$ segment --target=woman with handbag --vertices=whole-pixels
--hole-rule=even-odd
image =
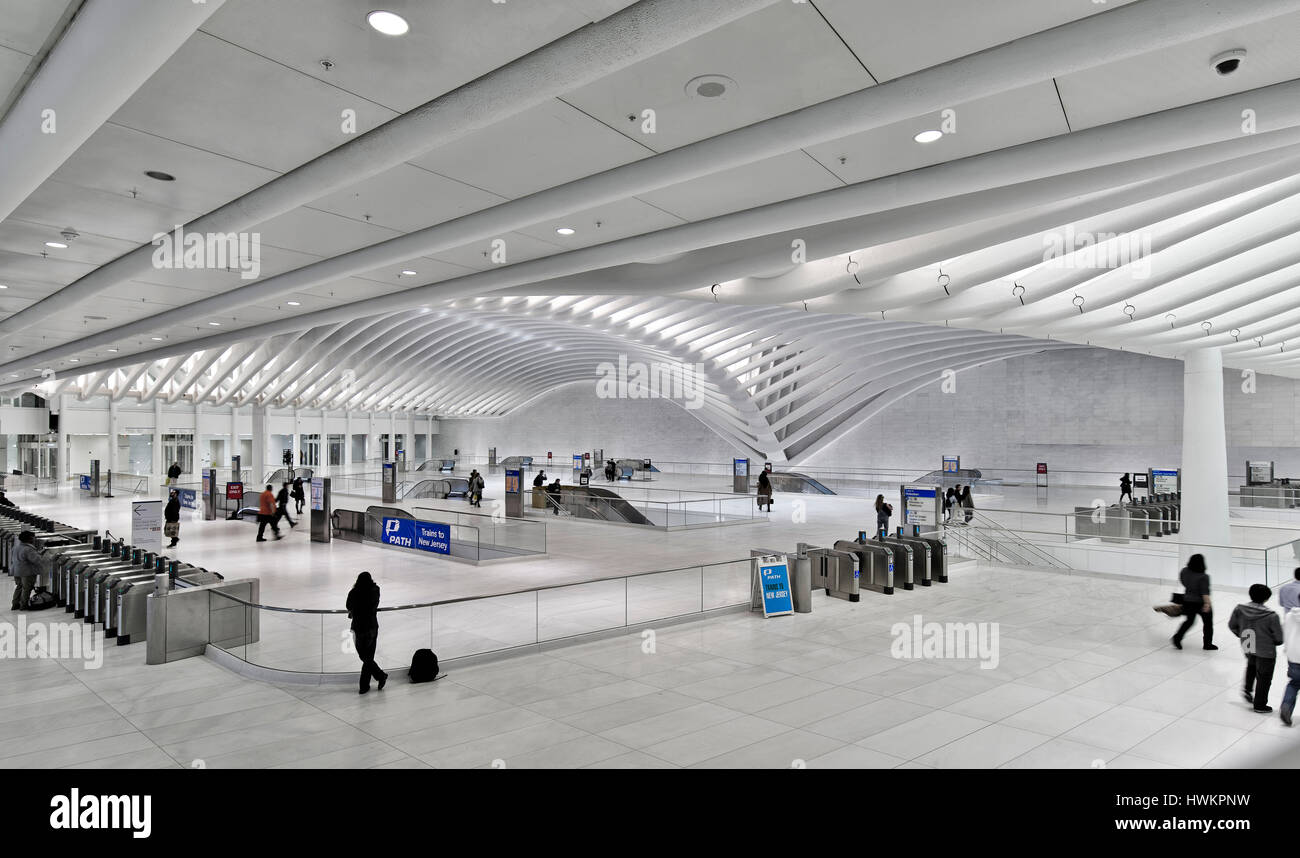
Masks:
[[[760,472],[757,487],[757,501],[758,507],[761,511],[766,507],[765,511],[770,512],[772,505],[772,497],[773,491],[771,483],[765,470]]]
[[[1203,650],[1218,650],[1213,643],[1213,617],[1210,593],[1210,580],[1203,555],[1195,554],[1190,557],[1186,566],[1180,573],[1180,579],[1185,591],[1182,595],[1182,615],[1186,618],[1172,638],[1172,642],[1175,648],[1182,649],[1182,639],[1200,616],[1203,632]],[[1174,598],[1177,602],[1177,593]]]

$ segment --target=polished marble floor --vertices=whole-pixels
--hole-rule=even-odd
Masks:
[[[78,661],[0,659],[1,767],[661,767],[975,767],[1300,767],[1300,734],[1274,716],[1255,714],[1238,696],[1243,661],[1224,625],[1233,595],[1220,594],[1218,653],[1201,651],[1197,629],[1182,652],[1169,647],[1174,622],[1150,610],[1168,594],[1160,585],[970,565],[954,574],[953,583],[886,596],[867,592],[858,605],[817,596],[812,614],[773,618],[738,612],[675,626],[636,628],[628,635],[457,668],[435,684],[411,686],[396,675],[385,690],[359,697],[351,686],[289,688],[243,678],[204,658],[146,667],[139,646],[106,648],[103,667],[89,670]],[[998,664],[987,670],[974,658],[894,658],[892,626],[921,622],[998,624]],[[1276,707],[1284,685],[1279,672],[1271,700]],[[14,614],[0,610],[0,623],[14,623]]]

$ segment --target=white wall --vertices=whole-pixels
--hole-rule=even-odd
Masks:
[[[440,419],[440,435],[435,437],[434,456],[449,455],[457,448],[466,456],[486,457],[488,448],[495,446],[501,459],[514,455],[541,455],[552,450],[557,462],[568,462],[572,453],[603,449],[607,457],[647,458],[674,461],[727,462],[738,451],[679,405],[667,400],[646,399],[626,400],[597,398],[594,380],[567,385],[530,402],[526,407],[500,418]]]
[[[1041,460],[1064,481],[1064,471],[1122,472],[1161,466],[1181,467],[1183,362],[1109,350],[1080,349],[1047,353],[992,364],[958,373],[955,393],[942,393],[939,382],[909,395],[801,463],[823,467],[885,467],[938,470],[944,454],[959,454],[965,467],[1031,469]],[[678,461],[726,462],[734,455],[731,446],[680,407],[664,400],[612,400],[596,398],[593,384],[577,383],[560,389],[501,419],[444,419],[434,453],[485,456],[488,447],[496,445],[500,456],[554,452],[558,461],[572,453],[602,447],[611,455]],[[1241,371],[1227,370],[1225,378],[1229,474],[1241,475],[1247,458],[1276,460],[1279,475],[1300,475],[1300,384],[1288,378],[1258,375],[1254,394],[1243,392]]]
[[[867,461],[874,466],[939,469],[942,454],[961,454],[963,467],[1032,469],[1037,461],[1046,461],[1053,472],[1070,470],[1120,472],[1149,467],[1182,467],[1183,362],[1109,350],[1081,349],[1035,355],[992,364],[958,373],[955,393],[943,393],[938,382],[907,397],[811,457],[808,463],[820,465]],[[1243,475],[1245,458],[1275,459],[1279,475],[1300,474],[1300,392],[1294,379],[1257,375],[1255,393],[1244,393],[1241,371],[1224,370],[1229,474]]]

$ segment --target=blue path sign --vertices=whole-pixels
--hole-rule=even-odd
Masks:
[[[197,509],[197,492],[192,489],[180,489],[178,492],[178,498],[181,506],[190,509]]]
[[[760,559],[758,572],[763,601],[764,617],[787,615],[794,612],[788,564],[784,557]]]
[[[384,517],[383,522],[382,543],[388,545],[446,555],[450,555],[450,527],[446,524],[391,517]]]

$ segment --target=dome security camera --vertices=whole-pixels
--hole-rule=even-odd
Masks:
[[[1227,76],[1236,72],[1244,61],[1247,53],[1244,49],[1235,49],[1216,55],[1211,61],[1211,68],[1220,76]]]

